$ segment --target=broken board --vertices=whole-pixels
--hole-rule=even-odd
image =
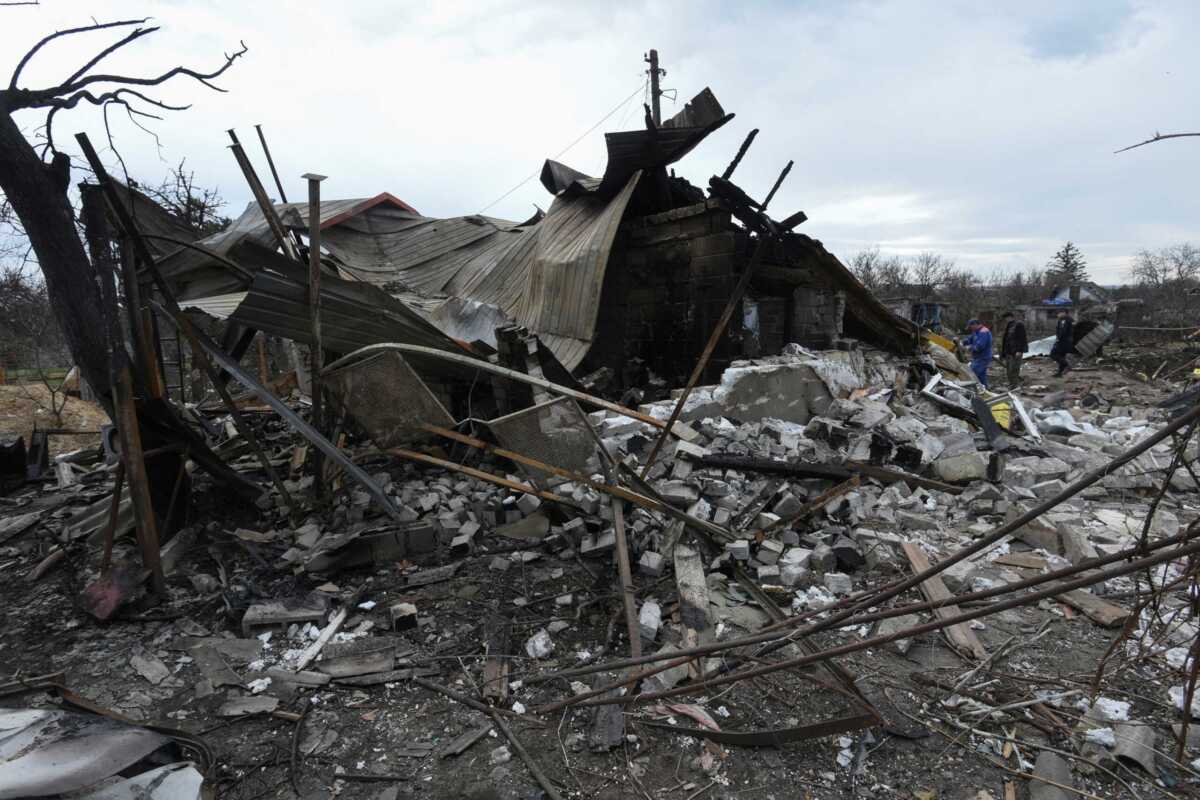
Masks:
[[[954,648],[964,655],[979,660],[985,660],[988,656],[987,650],[973,631],[965,624],[959,623],[943,629]],[[920,584],[921,591],[930,602],[945,602],[954,598],[940,577],[936,575],[927,579]],[[919,575],[932,567],[923,550],[915,542],[907,541],[902,543],[902,548],[914,572]],[[934,608],[934,613],[940,619],[947,619],[957,616],[962,612],[956,605],[948,604]]]

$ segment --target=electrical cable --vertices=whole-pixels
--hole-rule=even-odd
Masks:
[[[595,130],[614,114],[621,110],[628,102],[644,90],[647,82],[643,81],[634,92],[622,99],[616,106],[564,148],[550,158],[558,159]],[[541,173],[541,167],[519,182],[518,184],[484,207],[477,213],[481,214],[505,199]]]

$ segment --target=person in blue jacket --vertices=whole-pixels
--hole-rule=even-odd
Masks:
[[[985,389],[988,388],[988,369],[993,357],[993,336],[991,331],[977,319],[973,319],[968,322],[969,337],[963,342],[970,354],[971,359],[970,364],[973,371]]]

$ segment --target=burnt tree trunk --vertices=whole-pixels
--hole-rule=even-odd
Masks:
[[[21,221],[41,268],[55,315],[75,363],[111,415],[110,391],[105,328],[96,276],[75,226],[74,213],[67,194],[70,178],[70,158],[58,153],[51,164],[44,164],[11,117],[8,91],[0,91],[0,186]]]

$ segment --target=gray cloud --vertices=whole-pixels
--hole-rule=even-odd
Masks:
[[[641,86],[644,50],[657,46],[680,103],[708,84],[737,118],[676,167],[699,186],[724,166],[750,127],[763,130],[737,177],[752,192],[763,193],[790,157],[797,165],[773,206],[781,215],[802,207],[809,214],[806,230],[843,256],[871,244],[899,254],[934,249],[980,272],[1042,265],[1068,237],[1080,245],[1099,280],[1120,281],[1134,251],[1190,239],[1200,242],[1200,205],[1189,180],[1200,167],[1200,145],[1194,140],[1164,143],[1115,156],[1112,151],[1154,132],[1200,127],[1197,37],[1200,9],[1193,2],[1015,2],[992,10],[975,3],[897,2],[734,4],[716,3],[562,3],[489,0],[416,5],[367,0],[338,4],[199,2],[106,2],[106,17],[156,15],[165,31],[114,58],[108,69],[147,74],[181,62],[208,66],[244,38],[251,52],[222,82],[229,94],[216,94],[180,82],[159,96],[195,106],[156,125],[164,150],[123,120],[113,126],[133,176],[154,182],[182,155],[203,181],[220,187],[236,212],[250,199],[226,146],[225,128],[264,124],[290,193],[302,195],[301,172],[322,172],[330,196],[367,196],[389,190],[430,215],[476,212],[517,184]],[[89,20],[94,3],[50,1],[39,7],[2,9],[0,72],[41,34]],[[603,129],[641,124],[640,93],[560,159],[585,172],[600,173],[604,164]],[[109,39],[58,44],[28,70],[30,86],[59,80]],[[518,220],[550,199],[532,179],[488,212]],[[103,141],[98,113],[83,109],[59,116],[58,139],[82,128]],[[41,118],[20,119],[31,133]]]

